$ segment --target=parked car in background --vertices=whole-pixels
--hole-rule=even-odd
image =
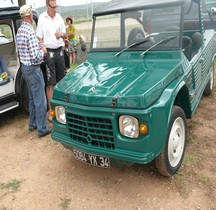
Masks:
[[[28,110],[28,96],[26,84],[23,78],[21,71],[20,64],[17,52],[16,45],[16,40],[15,36],[18,29],[21,24],[21,18],[19,14],[19,7],[10,7],[6,8],[0,8],[0,114],[15,108],[19,107],[23,107]],[[33,15],[34,23],[35,27],[38,19],[38,15],[37,12],[33,10]]]

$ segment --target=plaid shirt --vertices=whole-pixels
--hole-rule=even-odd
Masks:
[[[44,55],[44,53],[40,50],[39,46],[38,39],[31,24],[30,24],[26,22],[22,22],[22,24],[18,30],[16,37],[17,43],[18,53],[19,51],[20,62],[24,64],[25,65],[37,65],[41,63],[43,59]]]

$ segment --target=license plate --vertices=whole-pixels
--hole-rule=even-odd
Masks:
[[[73,150],[73,154],[76,159],[88,164],[101,167],[105,168],[109,168],[110,166],[110,159],[107,157],[100,156],[87,153],[85,153],[81,151],[74,149]]]

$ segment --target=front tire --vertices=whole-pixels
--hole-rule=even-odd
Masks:
[[[169,131],[167,137],[166,143],[161,153],[155,160],[156,166],[158,170],[161,175],[170,177],[171,176],[175,174],[179,169],[182,163],[184,155],[187,133],[187,126],[186,117],[184,112],[180,107],[176,106],[174,106],[172,110],[172,112],[169,125]]]

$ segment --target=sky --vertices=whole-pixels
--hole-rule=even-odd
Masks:
[[[94,2],[107,2],[110,0],[57,0],[57,4],[63,6],[69,6],[78,5]],[[31,5],[35,8],[45,6],[45,0],[26,0],[26,4],[30,4]],[[13,0],[15,5],[11,4],[11,0],[4,0],[0,0],[1,3],[3,1],[3,7],[12,6],[17,6],[18,4],[18,0]]]

